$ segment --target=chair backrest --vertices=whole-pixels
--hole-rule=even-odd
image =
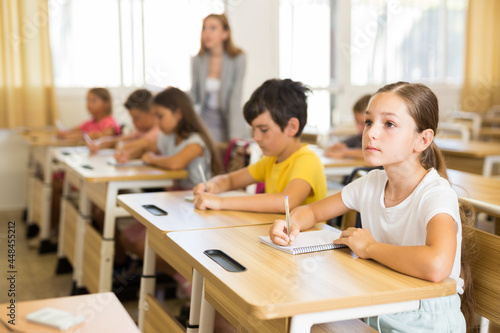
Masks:
[[[470,141],[470,137],[471,135],[469,129],[465,124],[452,122],[440,122],[437,130],[436,137],[439,138],[457,138],[465,142]]]
[[[262,156],[262,152],[258,144],[250,140],[245,139],[235,138],[230,141],[226,149],[223,160],[225,169],[228,173],[245,167],[258,161]],[[264,182],[247,186],[246,191],[252,194],[259,193],[263,193],[265,189]]]
[[[489,109],[486,114],[486,117],[492,117],[492,118],[496,117],[500,117],[500,104],[496,104],[498,105],[492,105]]]
[[[478,245],[478,252],[476,257],[471,262],[471,269],[473,281],[473,288],[476,300],[476,313],[496,323],[500,323],[500,237],[496,235],[479,230],[465,225],[464,228],[472,228]]]
[[[448,114],[444,120],[447,122],[461,123],[467,126],[471,133],[471,137],[474,139],[478,139],[481,127],[482,118],[479,114],[474,112],[458,111],[453,111]]]
[[[500,177],[500,156],[488,156],[484,159],[483,168],[483,176],[488,177],[493,177],[497,178]]]

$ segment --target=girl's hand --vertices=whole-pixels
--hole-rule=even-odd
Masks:
[[[342,232],[341,237],[333,242],[336,244],[344,244],[348,246],[357,256],[363,259],[370,259],[367,251],[370,246],[377,243],[369,231],[365,229],[350,227]]]
[[[287,232],[286,220],[277,219],[270,228],[269,233],[270,238],[275,244],[285,246],[290,245],[293,243],[300,232],[300,228],[298,224],[292,221],[291,222],[291,226],[290,237],[288,237]]]
[[[152,164],[152,163],[155,158],[156,154],[153,152],[146,152],[142,157],[142,161],[146,163],[147,164]]]
[[[204,183],[200,183],[193,188],[193,194],[195,195],[203,193],[215,193],[214,185],[212,182],[208,181],[207,183],[208,189],[206,188]]]
[[[222,205],[222,200],[224,199],[220,197],[213,194],[204,192],[205,193],[196,194],[193,202],[196,208],[203,210],[211,209],[214,210],[220,210]]]

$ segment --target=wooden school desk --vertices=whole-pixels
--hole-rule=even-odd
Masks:
[[[138,328],[123,306],[119,301],[114,293],[108,292],[109,293],[94,294],[66,297],[39,300],[27,301],[16,303],[16,317],[15,326],[8,325],[19,332],[55,333],[61,331],[50,327],[28,322],[24,317],[29,313],[48,307],[70,312],[76,315],[83,315],[85,318],[85,322],[63,331],[69,333],[73,332],[84,333],[139,332]],[[10,319],[3,314],[0,320],[5,324]],[[2,309],[6,309],[9,304],[0,304]],[[3,329],[6,325],[0,326],[0,332],[4,332]]]
[[[456,283],[451,278],[439,283],[433,283],[396,272],[374,261],[356,258],[348,248],[298,255],[292,255],[272,248],[260,242],[257,236],[268,235],[268,225],[210,230],[184,231],[168,233],[167,239],[158,250],[167,253],[175,253],[186,268],[191,266],[204,277],[204,299],[202,303],[199,333],[213,332],[213,307],[223,315],[240,331],[263,332],[283,332],[300,333],[309,332],[313,324],[357,318],[419,309],[421,299],[452,295],[456,293]],[[245,267],[245,271],[229,272],[205,254],[205,250],[220,250]]]
[[[58,167],[53,164],[50,151],[53,147],[70,146],[74,146],[83,144],[83,140],[68,140],[58,139],[55,135],[55,130],[49,127],[44,129],[32,130],[28,129],[20,130],[19,132],[29,146],[29,164],[27,182],[27,216],[28,230],[32,230],[37,224],[40,228],[39,235],[40,242],[39,253],[45,253],[54,251],[53,247],[50,241],[51,200],[52,198],[52,172]]]
[[[218,228],[225,228],[239,226],[269,224],[280,218],[284,218],[284,214],[250,213],[251,212],[209,210],[205,211],[195,209],[193,204],[184,200],[186,196],[191,195],[193,191],[181,191],[177,192],[162,192],[118,195],[118,204],[123,207],[134,217],[147,227],[147,231],[143,272],[141,283],[139,306],[139,326],[142,332],[145,328],[151,329],[155,319],[160,318],[164,321],[165,331],[169,327],[169,332],[179,331],[178,323],[172,318],[158,311],[154,298],[147,295],[154,295],[155,287],[155,252],[187,279],[192,281],[192,299],[191,304],[200,304],[193,299],[201,300],[201,276],[193,275],[191,267],[187,267],[175,252],[164,251],[162,246],[166,240],[166,234],[173,231]],[[142,206],[153,205],[167,212],[166,216],[154,216]],[[190,318],[199,318],[199,307],[191,306],[191,313]]]
[[[477,210],[500,217],[500,179],[491,178],[465,172],[449,169],[448,168],[447,172],[450,183],[460,197],[462,199],[470,202]]]
[[[443,154],[448,168],[479,174],[483,174],[484,161],[486,157],[493,156],[500,156],[500,144],[493,142],[486,142],[473,140],[466,142],[456,139],[435,139],[434,141]]]
[[[76,292],[85,286],[91,293],[111,291],[112,285],[112,271],[114,252],[114,244],[115,222],[116,218],[130,215],[122,208],[117,206],[116,199],[119,190],[127,189],[158,188],[172,185],[175,179],[187,178],[187,170],[169,171],[149,166],[123,167],[112,166],[108,162],[112,156],[113,150],[104,150],[95,155],[69,148],[54,149],[54,158],[62,162],[65,168],[65,175],[61,205],[58,246],[58,272],[65,262],[63,258],[66,257],[73,267]],[[91,201],[104,211],[103,235],[99,233],[90,224],[91,216]],[[78,202],[75,207],[72,202],[70,185],[79,189],[79,195]]]

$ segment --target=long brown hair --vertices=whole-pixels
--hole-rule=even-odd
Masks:
[[[398,83],[389,84],[379,89],[375,94],[386,92],[394,93],[404,101],[410,114],[414,120],[419,133],[426,129],[432,129],[435,135],[437,131],[439,119],[439,110],[437,97],[427,86],[420,84],[411,84],[407,82],[396,82]],[[474,309],[475,301],[472,286],[471,266],[470,264],[475,252],[475,240],[472,236],[472,232],[466,228],[462,228],[461,259],[461,276],[464,281],[464,291],[461,297],[461,303],[462,311],[466,320],[468,332],[475,322],[475,316]],[[420,164],[427,169],[434,167],[442,177],[447,179],[445,160],[439,149],[433,141],[429,147],[420,154]],[[474,211],[471,205],[464,202],[460,202],[460,216],[462,225],[473,225],[475,216]]]
[[[420,133],[427,129],[432,129],[436,136],[439,119],[439,109],[437,97],[426,85],[416,83],[412,84],[405,82],[397,82],[385,86],[379,89],[374,95],[384,92],[389,92],[395,94],[404,101],[408,109],[409,113],[415,121],[417,128],[417,132]],[[446,168],[445,162],[443,156],[438,148],[433,141],[426,150],[423,151],[420,156],[420,163],[426,169],[435,168],[443,178],[447,179]]]
[[[91,88],[88,92],[88,93],[92,93],[105,102],[109,103],[109,107],[106,111],[106,115],[108,115],[112,114],[112,100],[111,95],[108,89],[99,87],[95,87],[97,88]]]
[[[188,95],[179,89],[174,87],[169,87],[156,95],[153,100],[153,103],[169,109],[173,111],[180,109],[182,116],[181,120],[178,123],[175,132],[184,139],[188,138],[191,133],[198,133],[202,138],[209,149],[211,156],[211,166],[212,174],[215,175],[219,174],[224,171],[220,156],[212,139],[206,128],[199,117],[195,112],[194,107],[190,98]]]
[[[206,17],[203,21],[203,26],[206,20],[210,18],[214,18],[221,22],[223,28],[228,34],[228,38],[224,42],[224,50],[230,57],[234,57],[244,52],[234,44],[232,40],[232,36],[230,26],[227,18],[225,14],[211,14]],[[200,49],[197,55],[202,55],[209,50],[205,49],[203,42],[202,35],[201,38]]]

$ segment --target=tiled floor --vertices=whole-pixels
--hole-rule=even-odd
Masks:
[[[16,231],[16,248],[15,267],[17,271],[16,290],[16,301],[21,301],[70,296],[72,288],[73,282],[71,273],[59,275],[55,274],[57,263],[57,257],[56,253],[43,254],[38,254],[38,239],[26,240],[26,225],[22,220],[22,212],[0,212],[0,267],[2,283],[3,287],[6,273],[8,269],[7,254],[7,235],[8,221],[15,221]],[[181,306],[186,303],[186,300],[180,300],[172,299],[164,302],[164,306],[174,315],[178,315]],[[122,303],[133,319],[137,322],[138,312],[137,308],[138,300],[131,300]],[[3,289],[0,293],[0,303],[5,303],[9,301],[7,293]]]

